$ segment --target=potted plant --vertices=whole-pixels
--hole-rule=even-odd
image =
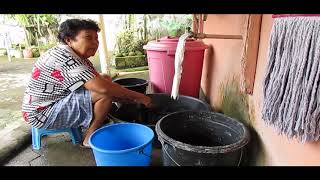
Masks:
[[[25,43],[28,47],[23,50],[23,57],[27,58],[38,57],[40,54],[40,50],[39,48],[31,47],[33,45],[39,45],[39,37],[43,37],[49,40],[50,41],[56,40],[56,37],[54,35],[56,31],[57,33],[58,28],[58,24],[59,16],[55,15],[47,14],[14,14],[12,15],[6,15],[5,17],[12,20],[16,21],[19,25],[19,26],[23,27],[25,34]]]
[[[32,48],[30,47],[25,47],[27,48],[23,49],[23,57],[26,58],[32,58],[33,57]]]
[[[172,38],[176,38],[179,37],[185,33],[186,28],[191,26],[192,25],[192,21],[191,16],[185,16],[187,17],[182,17],[182,19],[177,18],[165,19],[160,22],[161,26],[165,29],[166,29],[168,36]]]
[[[33,47],[32,50],[32,56],[35,58],[40,57],[40,51],[38,47]]]
[[[49,49],[55,46],[57,44],[53,43],[48,43],[50,44],[43,44],[39,46],[38,47],[40,57],[41,56]]]
[[[148,39],[151,40],[156,40],[163,37],[173,38],[177,38],[184,34],[187,27],[191,27],[192,25],[192,15],[164,15],[164,16],[153,19],[152,22],[153,26],[149,26],[149,34]]]

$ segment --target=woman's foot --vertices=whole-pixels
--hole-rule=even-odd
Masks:
[[[82,142],[80,145],[81,148],[91,149],[91,147],[88,143]]]

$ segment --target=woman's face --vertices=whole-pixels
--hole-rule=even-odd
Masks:
[[[72,39],[69,37],[66,38],[65,41],[68,45],[68,46],[72,48],[78,56],[85,59],[95,55],[96,52],[98,48],[99,44],[97,31],[93,30],[80,30],[76,36]]]

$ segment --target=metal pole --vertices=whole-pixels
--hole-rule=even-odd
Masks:
[[[207,38],[222,39],[242,39],[242,35],[222,35],[214,34],[210,34],[198,33],[200,34],[195,34],[194,37],[201,39]]]

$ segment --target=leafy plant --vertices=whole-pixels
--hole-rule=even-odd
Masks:
[[[187,27],[191,27],[192,25],[192,15],[188,14],[189,15],[148,15],[148,38],[151,40],[158,39],[165,36],[178,37],[182,35]]]
[[[191,27],[192,23],[192,21],[191,16],[181,17],[183,18],[178,18],[173,16],[172,18],[166,19],[162,19],[160,22],[161,26],[165,28],[168,34],[168,36],[174,37],[178,37],[185,33],[185,31],[187,27]]]
[[[39,48],[32,48],[32,53],[33,57],[39,57],[40,55],[40,53]]]
[[[146,43],[146,41],[142,39],[138,39],[135,35],[134,32],[135,34],[134,30],[126,29],[118,34],[117,37],[117,49],[114,55],[117,57],[127,56],[142,55],[144,54],[143,44],[144,46]]]
[[[143,39],[139,39],[134,41],[133,42],[133,53],[134,51],[136,55],[140,55],[144,54],[144,50],[143,47],[146,43],[147,45],[147,41]]]
[[[133,51],[133,47],[132,42],[134,39],[134,31],[129,29],[127,29],[121,32],[117,35],[117,48],[118,48],[116,53],[118,54],[122,54],[122,56],[128,56],[126,55],[130,53],[129,52]]]
[[[48,39],[51,42],[57,41],[55,35],[58,28],[58,17],[57,15],[47,14],[12,14],[10,15],[6,15],[6,19],[11,19],[17,22],[20,26],[24,28],[25,33],[26,37],[26,44],[29,48],[32,45],[38,45],[40,44],[39,39],[40,37],[44,37],[44,39]]]
[[[176,37],[181,34],[182,28],[182,24],[181,24],[177,22],[169,21],[165,21],[160,24],[165,27],[167,30],[169,36]]]
[[[57,44],[55,43],[50,43],[46,44],[42,44],[37,47],[40,49],[47,50],[55,46]]]
[[[134,26],[133,26],[135,19],[135,18],[134,14],[127,14],[129,15],[125,15],[125,29],[133,29]]]

